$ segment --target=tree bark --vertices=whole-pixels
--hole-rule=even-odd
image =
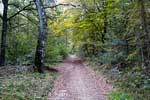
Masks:
[[[1,46],[0,59],[0,66],[4,66],[5,64],[5,60],[6,46],[6,41],[7,27],[7,18],[8,4],[8,0],[2,0],[2,2],[4,6],[2,20],[2,28],[1,41]]]
[[[36,6],[38,12],[40,24],[39,27],[39,31],[37,44],[35,58],[35,65],[37,68],[39,73],[44,73],[44,64],[45,50],[46,46],[47,34],[47,23],[46,14],[43,4],[42,0],[34,0],[34,2]]]

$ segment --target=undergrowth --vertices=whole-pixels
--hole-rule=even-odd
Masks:
[[[0,76],[0,100],[47,100],[48,96],[48,93],[52,90],[54,82],[54,81],[56,78],[57,74],[55,73],[40,74],[38,73],[31,73],[27,74],[19,74],[7,76]]]
[[[130,66],[129,67],[122,70],[119,70],[115,67],[113,67],[109,65],[100,65],[99,63],[91,61],[88,62],[97,73],[101,73],[105,74],[108,79],[110,83],[114,84],[114,86],[116,89],[109,94],[109,100],[150,100],[150,94],[149,96],[150,90],[150,77],[143,74],[142,67],[137,66],[135,65],[134,67]]]
[[[121,90],[116,90],[118,91],[113,91],[109,94],[108,98],[110,99],[108,100],[133,100],[133,99],[130,94],[125,92]]]

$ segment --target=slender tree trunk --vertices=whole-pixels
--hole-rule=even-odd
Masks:
[[[144,2],[144,0],[139,0],[140,5],[141,7],[141,11],[140,15],[141,17],[141,21],[142,27],[144,31],[146,34],[146,40],[147,54],[147,59],[150,60],[150,37],[147,26],[146,16],[146,12]]]
[[[102,34],[102,43],[105,43],[105,36],[107,32],[107,13],[106,8],[107,4],[107,0],[103,0],[103,4],[104,14],[104,25],[103,30],[104,30]]]
[[[107,8],[106,10],[107,6],[107,0],[104,0],[103,2],[104,16],[104,23],[102,24],[104,24],[102,36],[102,42],[104,45],[105,41],[105,37],[107,33],[107,24],[108,26],[107,17]],[[103,48],[102,50],[103,54],[105,51]]]
[[[106,5],[105,3],[104,6],[104,33],[102,35],[102,43],[105,43],[105,36],[107,33],[107,27],[108,23],[107,20],[107,16]],[[104,2],[106,3],[106,1]]]
[[[2,21],[3,21],[2,25],[2,29],[1,40],[1,45],[0,58],[0,66],[4,66],[5,64],[5,60],[6,46],[6,41],[7,27],[7,18],[8,4],[8,0],[2,0],[3,6],[4,4],[3,14]]]
[[[40,24],[39,28],[39,32],[37,44],[35,58],[35,65],[40,73],[44,73],[44,64],[45,50],[46,46],[47,34],[47,22],[45,9],[44,9],[42,0],[34,0],[34,2],[38,11],[39,18]]]

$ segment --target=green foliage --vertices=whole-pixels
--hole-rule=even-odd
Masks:
[[[28,64],[33,62],[33,57],[35,52],[34,50],[36,45],[36,41],[35,36],[29,33],[30,34],[24,33],[19,33],[15,32],[17,33],[12,33],[9,35],[7,43],[8,43],[6,58],[7,58],[7,63],[12,64]]]
[[[93,69],[97,70],[95,71],[99,71],[103,70],[106,74],[107,73],[114,82],[121,90],[113,92],[110,96],[110,99],[115,100],[134,100],[132,99],[139,100],[149,100],[149,76],[145,72],[149,73],[144,66],[142,68],[141,62],[146,59],[141,57],[147,55],[146,51],[144,41],[146,41],[146,36],[141,25],[140,7],[138,1],[139,0],[81,0],[76,0],[77,4],[80,4],[80,7],[76,9],[71,8],[66,10],[63,14],[60,14],[60,17],[56,19],[52,25],[55,33],[60,34],[64,36],[68,31],[70,34],[70,39],[73,49],[73,51],[82,56],[88,57],[92,61],[97,61],[99,65],[104,64]],[[149,4],[148,0],[144,0],[147,17],[147,25],[149,28],[149,14],[150,16],[149,8]],[[141,50],[144,50],[143,55],[141,55]],[[133,98],[129,96],[132,94]],[[128,92],[126,93],[122,91]]]
[[[128,55],[127,60],[128,61],[133,61],[137,60],[138,55],[137,51],[134,52]]]
[[[98,66],[96,69],[98,71],[103,69],[106,72],[108,72],[109,76],[116,82],[117,86],[121,88],[129,93],[135,97],[135,100],[150,100],[149,93],[150,88],[149,84],[150,79],[148,74],[149,66],[146,61],[150,61],[146,57],[149,52],[145,43],[147,37],[143,28],[141,20],[141,16],[139,0],[70,0],[77,3],[74,3],[81,6],[75,8],[69,7],[65,7],[65,11],[63,8],[50,9],[46,9],[48,18],[50,18],[48,24],[48,31],[47,44],[45,58],[46,63],[61,61],[66,58],[71,48],[74,53],[91,58],[96,61],[100,64],[103,64],[103,67]],[[8,64],[24,64],[33,63],[37,39],[37,30],[38,26],[37,12],[33,10],[26,10],[23,11],[8,22],[7,47],[7,51],[6,56]],[[11,97],[15,97],[20,98],[17,100],[27,99],[24,94],[24,92],[20,92],[20,90],[25,90],[23,82],[19,85],[16,85],[10,82],[7,87],[2,87],[6,93],[2,99],[11,99]],[[29,4],[29,0],[10,0],[9,7],[8,16],[15,14],[18,10],[22,9],[25,5]],[[131,98],[129,95],[121,91],[116,91],[110,94],[110,99],[115,100],[130,100]],[[143,0],[146,12],[147,28],[149,32],[150,22],[150,4],[149,0]],[[17,87],[15,91],[13,96],[12,87]],[[10,94],[6,94],[8,90]],[[120,65],[123,62],[124,66]],[[120,72],[118,68],[122,69]],[[35,82],[34,84],[36,87],[37,85]],[[23,79],[27,80],[24,76]],[[34,8],[32,6],[28,8]],[[38,100],[41,98],[35,98]],[[29,84],[32,86],[32,83]]]
[[[119,100],[124,97],[126,97],[127,100],[149,100],[150,98],[149,94],[150,90],[150,84],[149,86],[150,81],[150,77],[144,74],[143,71],[143,67],[142,67],[138,65],[128,65],[128,68],[123,69],[125,70],[120,71],[112,66],[107,64],[101,65],[97,62],[93,62],[93,61],[89,63],[92,67],[97,73],[102,73],[106,75],[109,80],[109,82],[114,84],[118,88],[116,91],[112,91],[109,95],[110,100]]]
[[[36,10],[34,11],[24,10],[26,11],[22,11],[22,14],[19,14],[9,21],[8,28],[7,38],[6,59],[6,63],[9,64],[29,64],[33,64],[34,62],[35,51],[37,43],[37,38],[38,32],[37,34],[38,24]],[[56,36],[56,33],[54,32],[50,32],[51,36],[46,37],[48,38],[47,44],[46,55],[45,60],[49,62],[47,63],[50,63],[50,61],[57,61],[65,59],[65,58],[68,54],[68,50],[66,46],[64,45],[66,44],[65,37],[63,36]],[[8,13],[9,16],[13,15],[15,13],[16,9],[22,9],[25,5],[29,4],[29,1],[25,0],[25,1],[18,0],[14,1],[15,0],[10,0],[10,4],[12,5],[8,6],[11,8]],[[53,25],[50,23],[48,25],[48,30],[52,30],[54,29],[50,27]],[[54,22],[53,18],[49,21],[52,22]],[[32,5],[28,8],[31,8],[32,10]],[[57,38],[58,37],[60,38]]]
[[[122,91],[116,90],[117,91],[113,91],[113,92],[109,94],[109,100],[134,100],[130,95]]]
[[[144,99],[145,100],[149,100],[150,98],[148,94],[149,94],[150,90],[150,84],[149,86],[150,80],[149,81],[150,77],[145,75],[142,71],[143,71],[143,68],[138,66],[134,66],[136,67],[132,68],[132,70],[128,68],[122,72],[120,77],[117,78],[119,79],[115,80],[119,82],[117,84],[123,88],[125,90],[129,92],[134,95],[135,99],[138,100]]]
[[[58,45],[59,51],[60,56],[61,55],[64,60],[68,55],[69,50],[67,49],[66,45],[60,45],[59,47]]]
[[[22,74],[13,76],[10,76],[0,77],[0,99],[3,100],[13,100],[11,99],[16,100],[47,100],[48,93],[52,90],[53,84],[56,77],[57,76],[53,73],[54,74],[43,74],[43,75],[36,73],[32,73],[34,74],[25,74],[27,75]]]
[[[68,56],[69,50],[67,48],[66,41],[64,40],[65,39],[60,37],[49,35],[47,43],[46,56],[46,61],[47,63],[54,62],[62,61],[64,59]]]

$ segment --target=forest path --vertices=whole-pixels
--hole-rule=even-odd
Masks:
[[[53,90],[49,95],[48,100],[107,100],[106,97],[107,93],[111,90],[112,90],[112,86],[106,83],[106,79],[102,76],[98,76],[90,69],[84,64],[82,63],[82,59],[75,56],[71,56],[61,64],[59,66],[58,71],[60,72],[60,76],[56,82]]]

